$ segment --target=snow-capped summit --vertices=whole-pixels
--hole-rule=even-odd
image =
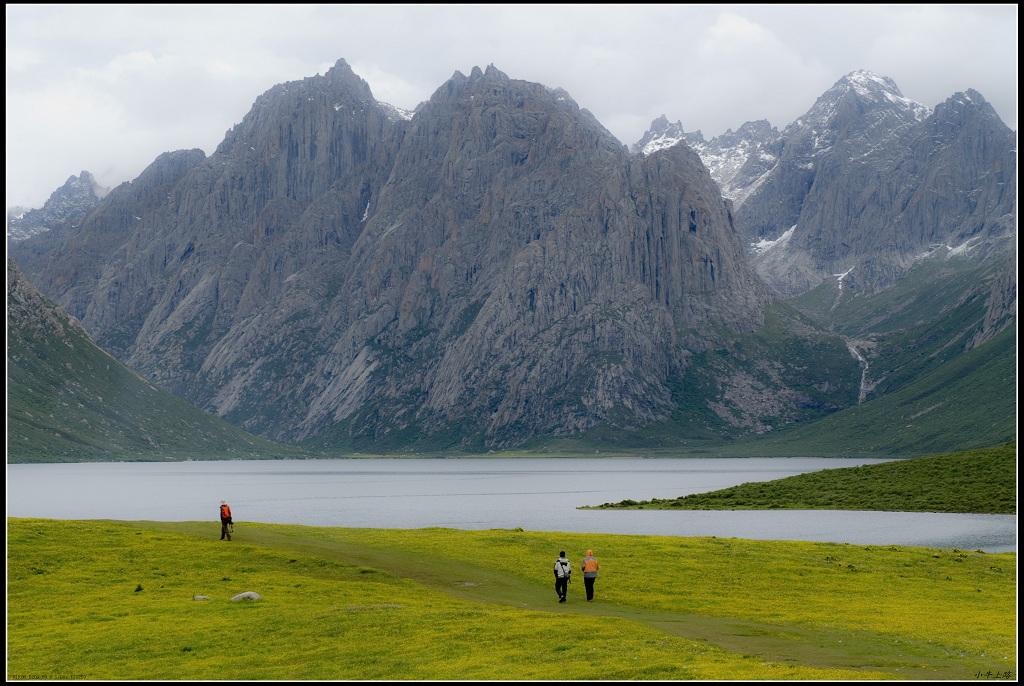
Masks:
[[[658,150],[673,146],[684,141],[694,147],[698,144],[704,143],[704,138],[699,130],[692,133],[686,133],[680,121],[671,124],[665,115],[661,116],[653,121],[649,129],[640,140],[632,146],[632,153],[637,154],[649,155]]]
[[[697,152],[713,178],[719,185],[723,196],[736,202],[741,202],[752,189],[756,178],[775,165],[778,153],[771,152],[771,144],[779,135],[766,119],[745,123],[735,132],[731,129],[709,141],[699,132],[685,132],[680,122],[670,123],[664,114],[653,121],[649,130],[631,149],[636,154],[650,155],[658,150],[682,143],[687,144]]]
[[[632,151],[645,155],[684,142],[697,152],[726,199],[731,199],[737,228],[746,240],[759,273],[779,294],[794,296],[837,274],[848,274],[847,282],[858,281],[861,287],[877,288],[898,279],[915,255],[933,245],[969,245],[980,254],[1002,250],[1014,232],[1012,197],[1003,189],[1016,187],[1007,170],[1014,170],[1012,135],[979,92],[971,90],[955,94],[932,109],[905,97],[893,79],[858,69],[838,79],[806,112],[779,132],[766,121],[749,122],[710,140],[684,132],[680,123],[671,124],[665,115],[657,119]],[[973,188],[969,194],[950,194],[945,186],[953,178],[958,187]],[[969,176],[976,170],[986,170],[980,179]]]
[[[903,96],[897,85],[891,78],[877,75],[865,70],[857,70],[842,77],[829,89],[820,96],[806,114],[799,118],[790,126],[802,127],[813,126],[821,127],[836,123],[836,117],[844,117],[854,114],[859,115],[870,109],[881,107],[888,111],[898,112],[915,121],[921,121],[931,113],[929,108]]]
[[[977,92],[959,93],[932,109],[904,97],[892,79],[861,70],[846,75],[820,96],[806,114],[787,126],[777,138],[778,160],[736,206],[736,222],[751,247],[759,274],[781,295],[795,296],[838,274],[847,274],[844,284],[856,281],[862,289],[882,288],[899,279],[916,257],[932,245],[960,245],[978,235],[979,254],[1005,250],[1013,231],[1013,202],[1003,189],[1012,186],[1013,152],[1012,134]],[[971,188],[970,192],[950,193],[950,187]]]

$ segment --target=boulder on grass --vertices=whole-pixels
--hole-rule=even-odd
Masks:
[[[231,601],[252,600],[258,600],[262,598],[260,594],[255,592],[249,591],[237,595],[231,598]]]

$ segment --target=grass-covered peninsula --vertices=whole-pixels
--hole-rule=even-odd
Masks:
[[[812,680],[1016,678],[1016,555],[955,550],[730,539],[547,533],[512,530],[376,530],[237,523],[233,542],[220,542],[218,522],[173,523],[8,519],[8,680],[776,680]],[[577,565],[585,549],[593,548],[601,564],[594,604],[584,601],[581,578],[572,580],[567,604],[558,604],[550,569],[560,549]],[[260,600],[231,601],[246,590],[260,593]]]
[[[711,492],[687,495],[672,499],[628,500],[580,509],[662,509],[717,510],[813,509],[1006,514],[1016,514],[1016,443],[1012,442],[999,447],[944,454],[863,466],[829,469],[766,482],[751,482]]]

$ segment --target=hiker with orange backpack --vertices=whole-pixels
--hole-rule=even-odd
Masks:
[[[231,540],[231,534],[233,530],[233,521],[230,507],[223,499],[220,505],[220,517],[222,526],[221,533],[221,540]]]

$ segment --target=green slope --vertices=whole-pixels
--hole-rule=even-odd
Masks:
[[[742,445],[742,453],[750,455],[909,456],[993,446],[1016,438],[1016,331],[1007,329],[986,344],[957,357],[894,392],[827,417],[816,422],[773,435],[763,436]]]
[[[882,510],[888,511],[1016,514],[1016,442],[995,448],[916,458],[872,465],[831,469],[765,482],[753,482],[711,492],[694,494],[672,499],[656,499],[641,502],[627,501],[584,509],[762,510],[775,509]]]
[[[40,294],[16,271],[12,272],[9,261],[7,329],[7,459],[9,463],[177,459],[248,459],[302,455],[302,451],[255,437],[159,389],[98,348],[78,324]]]
[[[739,340],[730,349],[698,355],[680,385],[685,402],[672,422],[617,436],[596,432],[568,441],[545,443],[555,449],[574,447],[582,452],[615,449],[654,454],[770,456],[910,456],[999,445],[1016,438],[1016,320],[1013,308],[995,309],[992,303],[992,285],[1004,277],[1009,264],[997,261],[980,265],[963,260],[922,261],[900,284],[879,293],[842,295],[831,282],[789,303],[804,315],[803,321],[778,308],[763,330]],[[710,407],[721,402],[715,381],[722,371],[760,358],[771,359],[794,380],[799,370],[813,370],[804,383],[792,386],[805,395],[801,414],[784,421],[765,415],[760,434],[729,432]],[[852,355],[822,334],[815,346],[805,344],[812,336],[794,337],[788,332],[801,327],[840,332],[867,360],[865,400],[859,404],[848,367]],[[982,345],[971,347],[977,333],[1002,329]]]

